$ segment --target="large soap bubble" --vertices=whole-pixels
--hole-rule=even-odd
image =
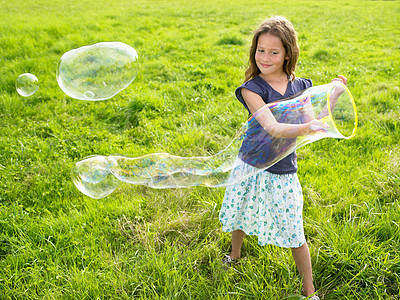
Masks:
[[[76,99],[94,101],[109,99],[130,85],[137,75],[138,71],[137,63],[138,55],[136,51],[130,46],[120,42],[102,42],[93,45],[85,46],[71,50],[62,55],[58,65],[56,77],[60,88],[69,96]]]
[[[109,171],[110,166],[111,166],[106,157],[102,156],[92,156],[84,159],[76,163],[72,171],[72,178],[75,185],[80,191],[86,195],[91,197],[97,199],[105,197],[111,193],[117,188],[119,184],[119,180],[112,175]]]
[[[19,75],[19,76],[16,81],[16,89],[17,91],[21,96],[28,97],[32,95],[39,89],[38,80],[36,76],[30,73],[26,73]]]
[[[329,84],[309,88],[294,97],[265,105],[255,112],[239,130],[233,140],[221,151],[213,156],[201,157],[180,157],[165,153],[155,153],[137,157],[130,157],[118,155],[102,156],[94,156],[76,163],[72,173],[73,180],[78,189],[90,197],[99,198],[108,195],[115,189],[118,181],[158,188],[187,187],[195,186],[222,187],[238,183],[246,178],[270,167],[300,147],[326,137],[342,139],[348,139],[354,136],[357,126],[357,116],[355,104],[350,92],[343,84],[336,81]],[[281,138],[270,135],[262,126],[266,119],[266,115],[270,110],[279,123],[300,124],[308,122],[312,119],[318,119],[323,122],[323,126],[315,128],[315,132],[295,138]],[[103,179],[108,182],[112,181],[112,191],[109,183],[103,184]],[[89,192],[86,186],[90,186]],[[104,186],[108,189],[103,191]]]

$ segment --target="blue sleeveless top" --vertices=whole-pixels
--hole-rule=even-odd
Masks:
[[[288,83],[286,91],[283,95],[275,90],[265,81],[259,76],[257,76],[252,79],[246,82],[236,89],[235,93],[237,98],[244,106],[250,115],[250,112],[242,96],[241,91],[242,88],[245,88],[255,93],[261,97],[266,104],[279,100],[285,99],[293,96],[303,90],[308,88],[312,86],[312,81],[309,79],[299,78],[295,78],[292,82],[291,79]],[[297,157],[295,151],[272,166],[266,170],[269,172],[276,174],[291,174],[297,172]]]

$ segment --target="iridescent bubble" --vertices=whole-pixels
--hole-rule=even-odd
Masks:
[[[86,46],[71,50],[63,54],[59,62],[56,75],[57,81],[61,89],[69,96],[76,99],[94,101],[109,99],[130,85],[132,81],[136,78],[138,71],[138,64],[137,66],[138,55],[136,51],[129,45],[119,42],[104,42]]]
[[[137,157],[131,157],[118,155],[102,156],[94,156],[76,163],[73,172],[75,177],[74,182],[80,190],[85,186],[84,193],[90,197],[94,194],[98,197],[105,196],[111,193],[117,186],[118,181],[158,188],[190,187],[194,186],[223,187],[235,184],[270,167],[287,156],[298,148],[323,138],[349,139],[355,135],[357,124],[357,116],[355,104],[351,94],[347,87],[335,81],[329,84],[309,88],[294,97],[265,105],[255,112],[239,130],[233,140],[222,150],[213,156],[201,157],[181,157],[165,153],[155,153]],[[314,126],[313,132],[293,138],[285,138],[272,135],[264,129],[270,118],[266,117],[271,111],[278,123],[297,124],[307,123],[315,119],[320,120]],[[87,192],[86,186],[90,186],[91,192]],[[103,180],[113,184],[102,184]]]
[[[36,76],[30,73],[26,73],[19,75],[19,76],[16,81],[16,89],[17,91],[21,96],[28,97],[32,95],[39,89],[38,80]]]
[[[109,170],[110,164],[107,159],[103,156],[93,156],[85,158],[81,161],[77,162],[71,172],[71,176],[73,181],[75,185],[81,192],[90,197],[97,199],[105,197],[111,193],[117,188],[119,184],[119,180],[114,177]]]

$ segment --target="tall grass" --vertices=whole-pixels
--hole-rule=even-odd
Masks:
[[[88,155],[119,153],[134,156],[159,151],[188,156],[214,154],[227,144],[247,116],[234,96],[234,89],[243,81],[252,30],[265,18],[272,15],[283,15],[292,20],[299,34],[301,53],[296,75],[313,79],[315,85],[327,83],[338,74],[346,74],[359,111],[360,124],[357,135],[351,140],[322,140],[299,150],[299,175],[305,194],[304,214],[306,235],[310,245],[316,286],[322,299],[399,299],[400,267],[399,141],[400,137],[399,71],[400,51],[400,3],[396,1],[190,1],[46,1],[28,0],[22,1],[0,1],[0,136],[0,299],[299,299],[300,282],[289,250],[270,246],[260,247],[255,237],[247,237],[244,243],[242,264],[226,272],[221,268],[220,259],[230,248],[230,235],[222,232],[218,217],[224,189],[201,188],[157,190],[123,184],[109,197],[98,200],[88,198],[75,189],[69,175],[72,163]],[[138,77],[128,88],[110,100],[99,102],[86,102],[68,98],[58,87],[55,78],[56,67],[61,55],[71,49],[103,41],[121,41],[138,50],[140,60]],[[31,97],[23,98],[14,90],[17,76],[27,72],[35,74],[40,81],[40,90]]]

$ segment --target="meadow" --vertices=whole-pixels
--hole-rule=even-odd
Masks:
[[[110,196],[97,200],[85,196],[76,189],[69,172],[76,161],[93,154],[105,155],[117,153],[133,156],[156,152],[166,152],[183,156],[213,155],[228,143],[248,115],[235,98],[233,90],[243,82],[252,31],[267,17],[280,14],[291,20],[297,30],[301,52],[296,75],[314,80],[314,85],[325,84],[338,74],[345,75],[358,108],[359,126],[356,136],[349,140],[323,139],[298,150],[299,177],[303,187],[305,233],[310,248],[316,287],[321,299],[400,299],[400,101],[400,1],[246,1],[242,0],[156,1],[0,0],[0,249],[0,299],[299,299],[301,284],[290,250],[269,246],[258,246],[256,237],[245,238],[242,263],[228,271],[221,268],[221,257],[230,250],[230,234],[222,232],[218,217],[224,193],[224,188],[154,189],[123,184]],[[78,101],[65,95],[57,85],[56,70],[61,55],[71,49],[104,41],[119,41],[132,46],[139,53],[138,76],[129,87],[111,99],[98,102]],[[34,73],[39,79],[40,90],[30,97],[22,97],[16,92],[15,81],[20,73]]]

